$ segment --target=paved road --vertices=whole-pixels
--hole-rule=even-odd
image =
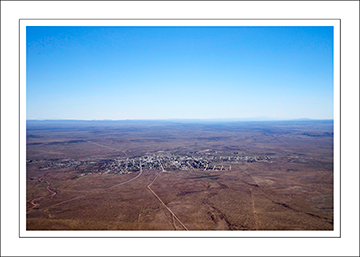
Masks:
[[[166,171],[163,167],[162,163],[160,162],[161,167],[163,172],[167,172]]]

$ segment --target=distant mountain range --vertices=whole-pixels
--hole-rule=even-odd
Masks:
[[[183,119],[179,118],[169,119],[135,119],[113,120],[109,119],[97,120],[93,120],[59,119],[32,119],[26,120],[32,122],[149,122],[153,121],[160,122],[182,122],[180,123],[203,122],[207,123],[210,122],[227,122],[252,121],[289,121],[312,121],[321,120],[325,121],[326,120],[331,121],[334,119],[312,119],[308,118],[288,119],[281,119],[265,117],[250,117],[248,118],[226,118],[204,119]]]

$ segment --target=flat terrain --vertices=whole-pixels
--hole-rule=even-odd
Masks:
[[[242,122],[221,122],[109,121],[27,121],[27,230],[333,230],[333,121],[294,121]]]

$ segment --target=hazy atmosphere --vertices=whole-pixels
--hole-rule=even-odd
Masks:
[[[300,118],[323,119],[333,119],[333,27],[327,27],[27,27],[27,119],[82,119],[86,120],[99,119],[208,119],[266,117],[276,119],[295,119]]]

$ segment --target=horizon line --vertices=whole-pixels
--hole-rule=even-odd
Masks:
[[[334,120],[334,118],[279,118],[257,117],[252,117],[254,118],[166,118],[160,119],[162,118],[156,119],[65,119],[26,119],[26,121],[306,121],[329,120]]]

